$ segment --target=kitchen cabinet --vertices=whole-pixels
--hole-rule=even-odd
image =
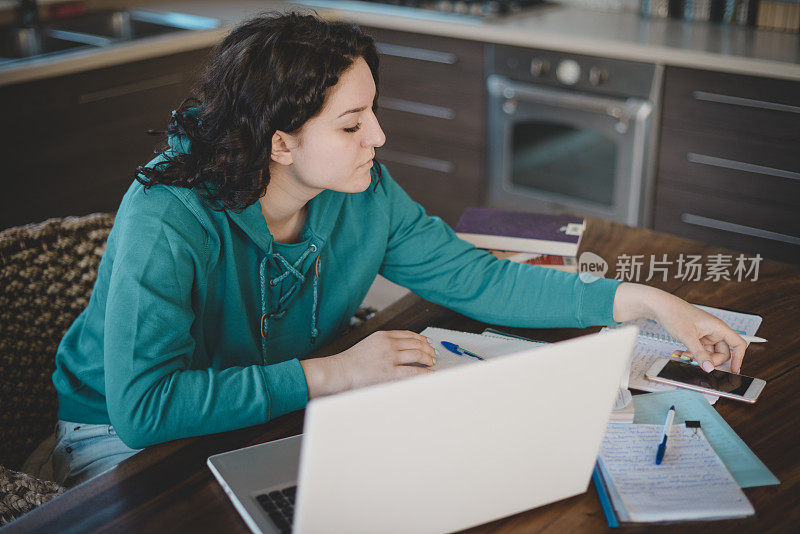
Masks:
[[[654,222],[655,229],[770,258],[800,264],[800,101],[800,83],[796,82],[683,68],[667,67],[665,77]]]
[[[122,196],[134,179],[137,166],[150,161],[164,137],[148,135],[148,130],[165,130],[172,112],[190,92],[210,50],[206,48],[94,70],[0,87],[5,142],[0,144],[0,176],[3,193],[0,197],[0,229],[54,217],[116,211]]]
[[[378,117],[387,138],[386,145],[376,151],[377,158],[386,165],[392,176],[429,214],[438,216],[451,225],[455,225],[464,209],[469,206],[482,205],[485,197],[485,100],[484,45],[478,42],[365,27],[365,31],[375,37],[381,57]]]

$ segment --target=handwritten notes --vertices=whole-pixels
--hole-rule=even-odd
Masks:
[[[601,447],[599,465],[617,515],[622,522],[649,522],[717,519],[749,516],[754,514],[754,509],[703,434],[702,430],[687,428],[683,425],[674,425],[670,432],[666,453],[660,466],[654,462],[657,447],[661,440],[663,427],[659,425],[620,425],[610,424]]]
[[[738,435],[733,430],[714,408],[708,405],[700,394],[686,389],[679,389],[674,391],[643,395],[638,395],[634,398],[635,410],[635,423],[656,424],[663,421],[665,413],[671,405],[676,405],[675,423],[682,423],[687,420],[699,420],[708,440],[741,487],[750,487],[779,484],[779,481]]]

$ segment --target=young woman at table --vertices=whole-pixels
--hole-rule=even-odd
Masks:
[[[143,168],[121,202],[88,307],[73,324],[59,346],[53,380],[60,398],[54,466],[57,479],[70,485],[88,479],[147,446],[179,438],[221,432],[257,424],[304,407],[311,398],[376,383],[433,372],[412,362],[432,366],[437,352],[422,335],[406,331],[378,331],[342,353],[324,358],[306,359],[311,352],[340,336],[378,273],[428,299],[490,324],[526,327],[586,327],[645,317],[654,318],[688,347],[705,368],[732,358],[732,370],[739,371],[747,344],[718,319],[659,289],[501,261],[457,238],[448,226],[411,200],[373,156],[386,139],[375,115],[378,57],[373,40],[351,24],[325,22],[311,15],[260,16],[239,26],[216,48],[196,97],[172,114],[167,149]]]

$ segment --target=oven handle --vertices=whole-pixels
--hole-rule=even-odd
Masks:
[[[649,101],[633,98],[629,98],[625,100],[582,94],[542,88],[529,84],[516,83],[498,75],[490,75],[487,80],[488,90],[491,96],[504,98],[503,110],[510,115],[516,112],[518,101],[529,102],[605,115],[618,120],[614,128],[621,134],[627,132],[629,120],[633,119],[639,122],[648,117],[653,109]]]

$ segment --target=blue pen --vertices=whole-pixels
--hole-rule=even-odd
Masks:
[[[660,443],[658,447],[655,461],[656,465],[660,465],[663,459],[666,449],[668,434],[673,422],[675,413],[675,407],[673,404],[668,411],[666,420],[664,425],[662,442]]]
[[[461,355],[466,355],[475,358],[479,360],[484,360],[484,358],[477,354],[461,347],[459,345],[446,341],[442,341],[441,344],[448,350],[456,354]]]

